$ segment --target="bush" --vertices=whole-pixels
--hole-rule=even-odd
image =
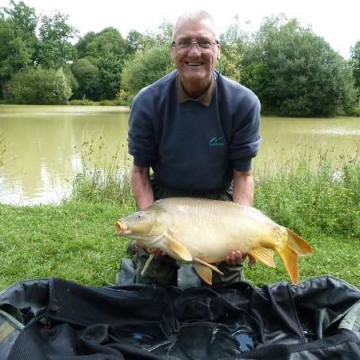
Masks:
[[[360,107],[354,107],[352,113],[350,114],[351,116],[360,117]]]
[[[106,106],[128,106],[128,102],[127,100],[115,99],[113,100],[101,100],[99,103],[99,105]]]
[[[66,104],[72,93],[71,91],[71,87],[62,69],[56,70],[46,70],[39,68],[34,68],[30,67],[16,73],[10,81],[10,90],[8,96],[10,101],[19,104],[33,104],[56,105]]]
[[[96,105],[98,104],[90,100],[85,99],[83,100],[71,100],[69,101],[69,105],[81,106],[82,105],[87,106],[92,105]]]

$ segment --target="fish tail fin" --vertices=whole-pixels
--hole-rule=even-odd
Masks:
[[[302,238],[291,230],[289,229],[285,229],[287,230],[288,238],[288,246],[294,250],[299,256],[303,256],[311,254],[313,252],[313,248]]]
[[[286,228],[288,238],[284,247],[278,248],[276,249],[280,256],[291,279],[294,284],[298,284],[298,256],[304,256],[312,253],[313,251],[312,247],[302,238],[291,230]]]
[[[298,256],[296,252],[289,246],[286,246],[280,249],[277,249],[277,251],[280,256],[289,275],[293,284],[298,284]]]

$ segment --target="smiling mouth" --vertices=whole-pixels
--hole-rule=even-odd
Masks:
[[[185,61],[186,64],[190,66],[198,67],[203,65],[203,63],[193,62]]]

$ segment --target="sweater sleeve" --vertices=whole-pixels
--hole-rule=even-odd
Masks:
[[[153,117],[155,113],[152,108],[152,104],[147,100],[145,92],[140,92],[134,99],[131,110],[129,120],[128,143],[129,154],[133,156],[135,166],[150,167],[157,155],[153,122]]]
[[[261,138],[260,135],[260,103],[257,97],[253,93],[249,92],[245,99],[242,101],[238,111],[234,114],[234,129],[233,138],[230,145],[230,158],[233,162],[234,169],[240,171],[247,171],[251,169],[251,159],[257,155],[260,145]]]

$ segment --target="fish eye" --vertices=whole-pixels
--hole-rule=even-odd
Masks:
[[[138,211],[136,215],[137,218],[139,219],[143,217],[145,213],[142,211]]]

